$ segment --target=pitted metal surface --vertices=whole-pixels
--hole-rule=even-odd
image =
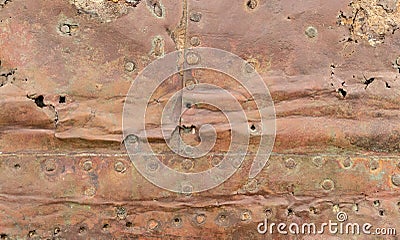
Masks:
[[[217,1],[115,0],[12,0],[0,1],[0,168],[0,238],[5,239],[262,239],[272,237],[257,233],[257,225],[267,219],[276,222],[309,222],[320,223],[336,219],[339,212],[345,212],[352,222],[368,222],[381,227],[393,227],[399,230],[400,188],[399,62],[398,1],[307,1],[223,0]],[[126,152],[124,142],[138,140],[123,138],[122,120],[124,102],[134,102],[134,98],[125,98],[133,81],[150,63],[176,50],[185,52],[174,61],[178,70],[185,66],[198,64],[202,59],[186,55],[192,47],[218,48],[235,54],[248,61],[238,70],[243,74],[259,73],[270,92],[276,111],[276,140],[270,159],[259,175],[253,178],[248,176],[260,139],[257,135],[260,117],[254,112],[255,105],[248,93],[226,74],[200,69],[179,72],[169,77],[153,94],[146,111],[146,127],[148,140],[161,162],[169,167],[183,172],[194,173],[218,166],[229,146],[230,133],[224,116],[210,106],[192,105],[190,101],[195,98],[212,99],[223,104],[228,100],[224,95],[195,88],[203,84],[213,84],[231,92],[251,117],[248,125],[251,133],[250,152],[233,176],[217,187],[201,193],[174,193],[160,188],[147,181],[135,168]],[[161,115],[170,98],[182,89],[171,115],[184,113],[179,117],[179,132],[185,142],[197,144],[196,130],[210,123],[217,129],[216,145],[210,154],[194,159],[176,156],[162,140]],[[274,232],[273,239],[301,238],[308,239],[315,236],[285,236]],[[157,165],[150,164],[144,169],[150,173],[157,171]],[[338,236],[323,234],[321,238],[334,239]]]

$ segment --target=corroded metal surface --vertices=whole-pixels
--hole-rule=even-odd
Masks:
[[[0,0],[0,210],[0,238],[67,239],[256,239],[270,237],[257,233],[257,225],[266,218],[276,222],[322,222],[336,219],[336,212],[345,211],[353,222],[368,222],[380,227],[393,227],[399,229],[400,146],[399,103],[399,19],[398,2],[393,0],[319,1],[231,0],[209,1],[188,0],[178,1],[154,0],[131,1],[59,0]],[[261,74],[272,95],[277,115],[277,134],[273,153],[268,164],[255,179],[247,179],[253,153],[249,154],[237,173],[221,186],[202,193],[184,194],[173,193],[154,186],[136,171],[125,152],[122,136],[122,113],[126,95],[133,80],[148,64],[170,52],[196,46],[219,48],[236,54],[249,62],[244,71],[255,69]],[[206,93],[185,91],[177,105],[184,113],[180,120],[183,139],[196,144],[198,140],[190,131],[211,122],[218,131],[217,145],[212,153],[195,161],[177,157],[162,142],[159,117],[169,98],[183,87],[197,82],[214,84],[233,92],[246,111],[252,115],[254,104],[245,91],[227,75],[212,71],[192,70],[172,76],[154,92],[154,101],[149,104],[146,116],[152,145],[166,165],[187,172],[197,172],[218,164],[220,154],[226,150],[230,134],[223,115],[206,106],[191,107],[186,101],[193,95]],[[274,239],[296,238],[275,233]],[[257,115],[248,126],[257,128]],[[339,238],[326,233],[323,238]],[[254,136],[251,147],[260,140]],[[315,238],[315,236],[298,236],[297,238]],[[177,59],[178,67],[183,59]]]

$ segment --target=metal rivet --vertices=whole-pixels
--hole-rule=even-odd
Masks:
[[[85,161],[83,164],[83,168],[85,171],[89,171],[92,170],[93,165],[91,161],[89,160]]]
[[[106,231],[111,227],[110,224],[106,223],[104,224],[103,225],[102,230],[105,231]]]
[[[321,184],[322,188],[325,190],[329,191],[333,189],[334,187],[334,182],[330,179],[325,179]]]
[[[287,214],[288,216],[295,215],[295,213],[293,209],[292,208],[288,208],[287,210]]]
[[[313,164],[317,167],[322,167],[325,163],[325,159],[319,156],[315,157],[312,159]]]
[[[31,238],[35,237],[37,235],[36,230],[32,230],[28,232],[28,237]]]
[[[380,216],[384,216],[384,210],[383,209],[379,209],[379,211],[378,211]]]
[[[115,163],[114,167],[115,171],[122,173],[126,171],[126,168],[123,162],[119,161]]]
[[[217,156],[213,156],[211,160],[211,164],[214,168],[215,167],[219,166],[220,162],[221,164],[222,158],[223,157]]]
[[[251,212],[248,210],[246,210],[242,212],[241,215],[241,221],[250,221],[252,217],[251,216]]]
[[[159,228],[160,223],[157,221],[153,219],[151,219],[148,221],[147,228],[150,230],[155,230]]]
[[[393,175],[392,175],[391,179],[392,183],[396,186],[400,186],[400,174],[395,174]]]
[[[55,227],[53,233],[55,235],[59,234],[61,231],[61,229],[59,227]]]
[[[353,163],[350,157],[349,157],[345,159],[344,159],[342,163],[344,168],[350,168],[351,167]]]
[[[252,62],[246,62],[245,64],[245,68],[244,66],[246,72],[249,73],[253,73],[255,70],[255,64]]]
[[[196,214],[194,217],[195,224],[196,223],[200,225],[205,223],[206,219],[206,215],[202,213],[198,213],[200,214]]]
[[[185,184],[182,188],[182,193],[186,195],[191,195],[193,191],[193,186],[192,186],[188,184],[186,186]]]
[[[44,166],[45,166],[45,170],[48,172],[54,172],[56,170],[57,166],[57,164],[54,159],[48,159],[50,160],[46,160]]]
[[[370,163],[370,170],[373,171],[377,170],[379,167],[379,162],[376,160],[371,160]]]
[[[118,219],[122,220],[126,218],[127,216],[127,212],[125,208],[121,206],[118,206],[116,209],[116,214]]]
[[[95,195],[96,191],[95,187],[93,186],[88,187],[84,192],[84,196],[85,195],[90,197]]]
[[[310,213],[315,214],[319,213],[318,212],[316,208],[314,207],[310,207],[309,209]]]
[[[186,146],[184,149],[184,153],[190,156],[191,155],[192,155],[195,148],[189,145],[190,146]],[[188,108],[191,108],[192,105],[190,104],[186,104],[187,109]]]
[[[17,163],[16,164],[15,163],[13,167],[15,168],[13,169],[19,170],[21,167],[21,165]]]
[[[172,221],[172,223],[175,227],[179,227],[182,226],[182,221],[181,217],[177,216],[175,216]]]
[[[224,212],[219,213],[215,220],[216,223],[221,226],[229,226],[231,223],[230,217],[227,212],[224,211]]]
[[[256,0],[248,0],[246,4],[246,5],[249,9],[253,9],[252,10],[256,8],[258,4]]]
[[[338,204],[334,204],[332,207],[333,212],[338,213],[340,210],[340,208]]]
[[[248,181],[245,186],[245,189],[250,192],[256,192],[258,189],[258,181],[256,179],[252,179]]]
[[[131,72],[135,70],[136,66],[134,62],[126,62],[125,65],[125,70]]]
[[[272,209],[268,208],[264,210],[264,212],[267,218],[271,216],[272,216],[272,212],[273,214]]]
[[[139,138],[135,135],[131,134],[129,135],[125,138],[124,142],[128,144],[133,144],[137,143],[138,139]]]
[[[318,34],[318,32],[316,28],[312,26],[310,26],[305,30],[305,34],[310,38],[315,38]]]
[[[71,31],[70,26],[68,24],[64,24],[60,26],[60,31],[65,34],[69,34]]]
[[[154,172],[158,169],[159,165],[157,161],[154,161],[152,160],[148,162],[146,166],[149,171]]]
[[[192,12],[190,15],[190,20],[194,22],[200,22],[201,18],[202,18],[202,14],[199,12]]]
[[[255,124],[253,122],[249,127],[251,133],[253,133],[253,134],[257,132],[257,128]]]
[[[291,169],[295,168],[297,164],[295,160],[291,158],[290,158],[286,160],[285,161],[285,166],[290,169]]]
[[[230,159],[231,165],[235,168],[239,168],[242,164],[242,159],[234,158],[232,159]]]
[[[193,79],[189,79],[185,81],[185,86],[187,90],[192,90],[194,89],[196,84],[197,84],[197,81]]]
[[[199,37],[193,36],[195,37],[191,37],[190,40],[190,44],[195,47],[200,45],[200,41]]]
[[[186,170],[187,171],[193,168],[194,166],[194,162],[190,159],[185,159],[184,161],[183,159],[182,165],[182,169]]]
[[[128,223],[127,221],[125,225],[127,225],[125,226],[129,228],[133,227],[133,223],[128,221]]]
[[[87,227],[81,226],[78,231],[79,234],[83,234],[87,231],[86,228]]]
[[[189,65],[193,65],[198,64],[199,60],[200,62],[200,57],[194,52],[190,52],[188,53],[187,53],[186,57],[186,61]]]

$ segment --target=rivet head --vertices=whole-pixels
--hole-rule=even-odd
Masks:
[[[68,24],[64,24],[60,26],[60,31],[65,34],[69,34],[71,31],[70,26]]]
[[[344,159],[342,163],[344,168],[350,168],[351,167],[353,163],[350,157],[349,157],[345,159]]]
[[[256,0],[248,0],[246,4],[247,7],[252,10],[256,8],[258,4]]]
[[[286,168],[291,169],[295,168],[297,164],[295,160],[291,158],[285,160],[285,164]]]
[[[55,235],[59,234],[61,231],[61,229],[59,227],[55,227],[53,233]]]
[[[199,12],[192,12],[190,15],[190,20],[194,22],[200,22],[201,18],[202,18],[202,14]]]
[[[192,90],[194,89],[196,84],[197,84],[197,81],[193,79],[189,79],[185,81],[185,86],[187,90]]]
[[[185,159],[184,161],[183,159],[182,165],[182,169],[186,170],[187,171],[193,168],[194,166],[194,164],[192,160],[190,159]]]
[[[175,227],[179,227],[182,226],[182,221],[181,217],[177,216],[175,216],[172,221],[172,223]]]
[[[318,167],[318,168],[323,166],[325,163],[325,159],[319,156],[315,157],[312,159],[313,164],[317,167]]]
[[[244,189],[248,191],[249,192],[254,193],[258,191],[258,185],[259,185],[257,180],[256,179],[252,179],[248,181],[244,187]]]
[[[157,221],[153,219],[150,219],[147,224],[147,228],[150,230],[155,230],[159,228],[160,223]]]
[[[182,188],[182,193],[186,195],[191,195],[193,191],[193,186],[192,186],[188,184],[186,186],[185,184]]]
[[[211,165],[214,167],[218,167],[220,164],[222,160],[222,157],[220,156],[213,156],[211,159]]]
[[[44,167],[47,173],[48,172],[50,173],[55,171],[57,167],[57,164],[55,160],[53,159],[49,159],[45,161]]]
[[[398,186],[400,186],[400,174],[394,174],[393,176],[392,174],[391,180],[393,184],[393,185]]]
[[[333,190],[334,186],[334,182],[330,179],[324,179],[321,184],[322,188],[327,191]]]
[[[116,209],[116,214],[118,219],[122,220],[126,218],[127,214],[127,212],[125,208],[121,206],[118,206]]]
[[[313,38],[317,37],[318,33],[317,29],[315,27],[311,26],[310,26],[306,28],[305,33],[309,38]]]
[[[186,58],[186,62],[190,65],[194,65],[199,63],[200,59],[200,57],[198,56],[199,55],[193,52],[189,52],[188,54],[187,52]]]
[[[134,62],[126,62],[125,65],[125,70],[129,72],[131,72],[135,70],[136,66]]]
[[[231,224],[231,220],[229,214],[229,213],[224,211],[224,212],[219,213],[215,220],[216,223],[221,226],[225,226],[225,227],[230,225]]]
[[[195,223],[200,225],[205,223],[206,219],[206,215],[203,213],[198,213],[200,214],[196,214],[194,217],[194,221]]]
[[[195,47],[200,45],[200,41],[199,37],[195,36],[194,36],[190,38],[190,44],[194,47]]]
[[[87,197],[91,197],[94,196],[96,192],[96,188],[93,186],[89,186],[91,187],[86,188],[84,192],[84,195],[89,196]]]
[[[87,227],[81,226],[78,231],[79,234],[83,234],[86,233],[87,229],[85,228]]]
[[[246,221],[250,221],[252,217],[251,216],[251,212],[248,210],[244,210],[241,214],[240,218],[242,222],[243,221],[246,222]]]
[[[118,173],[122,173],[126,171],[126,168],[124,163],[120,161],[119,161],[115,163],[114,166],[115,171],[120,172]]]
[[[93,166],[92,161],[88,160],[84,162],[82,167],[84,167],[82,168],[86,171],[88,171],[92,170]]]
[[[379,162],[376,160],[371,160],[369,164],[370,166],[370,170],[372,171],[376,171],[379,167]]]
[[[273,212],[272,209],[268,208],[267,207],[264,211],[265,215],[267,218],[271,217]]]
[[[246,72],[249,73],[253,73],[255,70],[255,64],[252,62],[246,62],[245,64],[245,68],[244,66]]]
[[[128,144],[134,144],[138,142],[138,137],[135,135],[131,134],[129,135],[125,138],[124,142]]]
[[[159,166],[159,163],[158,165],[157,161],[152,160],[148,162],[146,166],[147,170],[151,172],[153,172],[157,171],[157,170]]]

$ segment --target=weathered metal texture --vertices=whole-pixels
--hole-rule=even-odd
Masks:
[[[0,233],[2,238],[85,239],[177,239],[255,239],[267,237],[257,233],[257,225],[266,217],[276,222],[322,222],[335,219],[338,210],[347,212],[352,222],[369,222],[380,227],[394,227],[399,229],[400,144],[399,105],[399,70],[398,51],[400,40],[397,30],[399,22],[397,1],[358,0],[351,3],[347,1],[266,1],[262,0],[214,1],[148,1],[32,0],[0,1],[0,95],[0,190]],[[126,94],[132,81],[147,64],[169,52],[195,46],[220,48],[234,53],[247,60],[261,74],[273,97],[277,116],[277,136],[274,151],[267,167],[253,180],[247,179],[252,153],[235,175],[222,185],[206,192],[187,195],[168,192],[153,185],[141,176],[131,164],[122,144],[122,110]],[[225,127],[223,117],[206,108],[189,108],[181,118],[181,125],[199,127],[210,122],[215,124],[219,134],[217,151],[191,164],[170,153],[164,144],[159,142],[159,115],[170,96],[194,78],[198,82],[215,84],[237,93],[239,101],[249,109],[253,108],[245,93],[228,76],[208,71],[197,70],[174,76],[157,90],[154,103],[149,104],[147,118],[149,126],[154,128],[153,145],[166,164],[182,171],[193,172],[211,167],[219,158],[213,155],[225,150],[229,133]],[[275,233],[274,240],[289,237]],[[183,94],[181,109],[187,108]],[[338,237],[327,234],[323,238]],[[194,141],[189,134],[187,141]]]

